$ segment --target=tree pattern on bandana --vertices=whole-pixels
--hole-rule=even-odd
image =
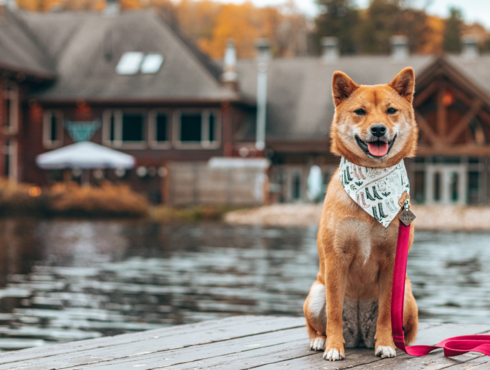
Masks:
[[[342,156],[339,171],[339,175],[343,186],[347,193],[356,203],[385,227],[387,227],[398,213],[400,209],[398,202],[401,196],[405,191],[409,194],[410,186],[403,160],[394,166],[385,168],[370,168],[356,165],[348,161]]]

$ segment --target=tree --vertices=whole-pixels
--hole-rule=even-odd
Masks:
[[[317,41],[319,42],[322,37],[329,36],[337,37],[339,41],[339,46],[342,53],[347,54],[355,53],[357,49],[355,37],[358,26],[359,18],[359,13],[352,0],[318,0],[318,4],[320,8],[320,13],[315,20],[317,31]]]
[[[372,54],[386,54],[390,52],[391,48],[390,38],[395,35],[403,35],[407,36],[410,50],[417,52],[421,52],[430,43],[431,35],[433,32],[428,22],[428,17],[424,10],[415,9],[410,7],[403,0],[372,0],[367,8],[362,14],[362,19],[358,28],[357,37],[362,52]]]
[[[449,52],[459,53],[461,50],[461,32],[463,24],[463,19],[461,10],[453,7],[450,10],[450,14],[448,18],[445,23],[445,28],[443,44],[443,50]]]

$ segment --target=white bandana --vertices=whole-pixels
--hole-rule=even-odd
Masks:
[[[369,168],[356,165],[348,161],[343,156],[340,163],[339,174],[343,186],[349,196],[361,207],[386,228],[401,209],[397,202],[405,191],[409,194],[410,186],[403,160],[394,166],[385,168]]]

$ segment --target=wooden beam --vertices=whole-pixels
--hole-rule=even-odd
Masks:
[[[481,146],[475,145],[445,145],[435,146],[419,145],[417,149],[417,156],[429,156],[438,155],[457,156],[461,155],[476,156],[490,156],[490,145]]]
[[[489,114],[482,109],[480,109],[477,115],[478,116],[488,125],[490,126],[490,114]]]
[[[454,94],[457,99],[461,100],[461,101],[469,106],[471,106],[473,102],[474,101],[457,88],[451,85],[450,84],[447,88]]]
[[[482,104],[480,100],[475,100],[472,104],[470,111],[464,115],[450,133],[445,139],[444,141],[446,144],[450,144],[455,141],[458,136],[463,132],[479,112]]]
[[[437,117],[436,124],[438,136],[443,139],[444,139],[446,135],[447,123],[447,108],[443,102],[443,98],[445,89],[445,84],[442,83],[439,85],[439,89],[437,97]]]
[[[433,81],[428,87],[423,90],[418,94],[417,95],[414,100],[413,105],[415,108],[419,106],[435,93],[436,93],[439,88],[439,82],[437,81]]]
[[[416,120],[418,125],[421,130],[433,144],[437,144],[440,140],[427,122],[418,112],[415,112]]]

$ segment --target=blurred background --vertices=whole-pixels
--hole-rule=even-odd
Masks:
[[[407,266],[423,320],[476,324],[490,318],[489,277],[490,207],[490,7],[484,0],[458,1],[346,0],[233,2],[201,0],[8,0],[0,2],[0,350],[11,350],[243,314],[302,315],[302,303],[317,272],[316,232],[324,196],[340,160],[329,153],[329,126],[334,113],[330,81],[334,71],[342,70],[360,84],[389,83],[400,70],[410,65],[416,72],[415,113],[420,130],[417,157],[405,160],[418,232]]]

